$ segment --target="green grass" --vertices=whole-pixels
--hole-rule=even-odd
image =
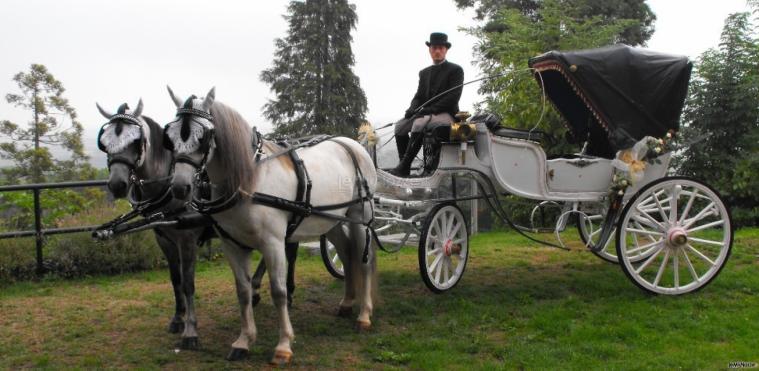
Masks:
[[[363,334],[354,333],[352,321],[335,316],[343,285],[329,276],[319,258],[302,251],[298,261],[295,303],[290,313],[296,336],[292,366],[300,368],[507,369],[725,369],[730,361],[759,361],[759,229],[739,230],[728,265],[710,286],[696,293],[679,297],[652,296],[644,293],[628,280],[618,266],[601,261],[580,246],[575,235],[563,238],[573,242],[571,252],[541,247],[511,233],[478,234],[471,242],[471,257],[463,279],[452,291],[439,295],[429,292],[420,279],[415,249],[405,249],[395,254],[379,253],[380,298],[375,310],[373,330]],[[230,269],[223,261],[200,263],[196,283],[201,351],[175,351],[179,337],[165,332],[174,304],[166,270],[82,279],[13,284],[0,288],[0,368],[83,368],[126,367],[183,369],[210,369],[266,366],[277,340],[276,317],[267,290],[255,313],[259,337],[246,361],[231,364],[223,359],[239,331],[239,317]]]

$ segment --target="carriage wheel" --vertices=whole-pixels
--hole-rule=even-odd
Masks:
[[[322,235],[320,238],[320,250],[322,259],[327,270],[332,276],[338,279],[344,279],[344,271],[343,262],[341,261],[336,249],[335,246]]]
[[[427,215],[420,239],[418,253],[420,273],[424,282],[429,289],[436,293],[441,293],[454,287],[462,277],[465,269],[468,257],[468,231],[464,215],[456,205],[447,203],[435,205]]]
[[[733,234],[730,215],[718,193],[706,185],[692,179],[681,177],[668,177],[652,182],[640,190],[626,205],[617,226],[617,256],[621,258],[621,266],[626,275],[638,286],[647,291],[659,294],[678,295],[699,290],[715,278],[724,266],[731,251]],[[642,253],[648,256],[637,262],[630,258]]]

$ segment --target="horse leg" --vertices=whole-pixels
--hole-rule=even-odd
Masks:
[[[193,350],[199,348],[197,329],[197,320],[194,307],[194,293],[195,289],[194,282],[194,278],[197,250],[197,243],[192,234],[183,236],[180,246],[180,250],[182,275],[182,287],[186,304],[186,313],[181,343],[181,348]]]
[[[290,362],[293,353],[291,347],[291,343],[294,338],[294,333],[290,321],[287,304],[287,296],[286,279],[287,263],[285,253],[282,248],[283,242],[273,237],[266,240],[261,249],[269,271],[269,275],[272,299],[278,314],[280,327],[279,330],[279,341],[274,351],[274,355],[270,363],[277,365],[286,364]]]
[[[343,317],[350,317],[352,314],[352,309],[355,297],[355,286],[353,285],[354,277],[354,273],[350,267],[352,266],[350,257],[353,252],[351,248],[349,248],[351,243],[342,225],[338,224],[326,234],[327,238],[334,244],[337,253],[344,265],[344,294],[339,305],[338,316]]]
[[[364,331],[371,328],[371,317],[373,310],[373,292],[375,288],[374,274],[376,270],[375,256],[371,242],[370,237],[367,233],[368,229],[365,225],[352,223],[349,227],[350,229],[350,237],[352,241],[351,269],[354,273],[354,280],[353,284],[356,288],[360,309],[356,324],[359,331]],[[369,260],[363,261],[365,254]],[[346,285],[350,283],[346,279]]]
[[[186,310],[184,296],[182,289],[182,278],[180,268],[180,260],[178,248],[173,242],[166,237],[164,233],[156,229],[155,232],[155,237],[158,244],[165,256],[169,266],[170,277],[175,297],[175,313],[168,326],[168,332],[173,333],[181,333],[184,329],[184,322],[183,318]]]
[[[299,242],[294,242],[290,243],[285,243],[285,252],[287,260],[287,280],[286,284],[287,290],[287,302],[288,308],[292,308],[293,295],[295,288],[294,278],[295,270],[295,263],[297,258],[297,254],[299,246]]]
[[[243,359],[248,353],[250,343],[256,340],[256,330],[251,302],[251,296],[252,290],[251,286],[250,263],[250,250],[237,247],[225,241],[221,246],[233,272],[235,278],[236,290],[241,313],[241,331],[237,340],[232,344],[232,348],[226,359],[232,361]]]
[[[288,262],[287,279],[287,299],[288,307],[292,308],[292,298],[295,287],[294,280],[294,272],[295,262],[297,258],[297,253],[299,245],[297,241],[290,243],[285,243],[285,249],[286,257]],[[259,293],[263,277],[266,271],[266,265],[264,259],[262,258],[252,278],[251,283],[253,291],[252,298],[252,306],[256,306],[260,302],[261,298]]]
[[[263,256],[259,262],[259,263],[251,281],[252,290],[252,294],[251,301],[254,307],[260,302],[261,298],[259,291],[261,287],[261,283],[264,275],[266,271],[266,267],[264,259],[263,260]]]

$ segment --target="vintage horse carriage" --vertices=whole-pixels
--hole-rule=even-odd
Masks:
[[[378,168],[370,127],[361,128],[363,147],[348,138],[316,137],[286,147],[262,139],[235,110],[216,101],[213,88],[203,99],[193,96],[183,101],[169,91],[178,115],[163,128],[141,116],[142,104],[133,112],[124,105],[115,115],[100,109],[108,119],[97,140],[109,157],[109,188],[116,194],[136,194],[134,211],[102,226],[92,234],[98,238],[150,228],[161,228],[157,236],[166,240],[167,259],[179,245],[187,256],[176,259],[177,311],[170,328],[182,331],[182,347],[197,348],[194,311],[193,254],[204,227],[211,226],[224,241],[223,248],[234,274],[241,315],[241,331],[227,358],[233,360],[243,358],[257,335],[252,312],[256,294],[249,267],[251,249],[260,250],[269,269],[271,290],[279,321],[279,339],[271,362],[289,363],[293,333],[287,306],[293,266],[284,244],[321,236],[321,251],[329,272],[347,281],[338,314],[350,317],[354,304],[358,304],[357,329],[370,329],[376,278],[376,259],[371,240],[380,241],[385,251],[394,251],[416,239],[422,280],[434,293],[449,290],[460,281],[468,261],[470,228],[460,206],[472,200],[485,200],[495,214],[521,233],[537,229],[514,226],[500,200],[505,194],[525,198],[560,209],[554,228],[557,234],[577,219],[580,236],[593,253],[606,260],[616,262],[636,285],[652,293],[678,295],[701,289],[717,276],[730,254],[733,236],[730,214],[715,190],[695,179],[667,176],[670,155],[667,146],[677,129],[692,66],[687,59],[622,46],[565,53],[551,52],[529,60],[531,70],[543,91],[564,118],[573,137],[585,142],[582,152],[549,159],[541,146],[542,132],[504,128],[493,115],[457,115],[458,122],[429,128],[426,154],[421,177],[398,178]],[[141,214],[142,220],[128,221]]]
[[[691,64],[687,59],[624,46],[573,52],[551,52],[531,59],[529,63],[536,80],[566,122],[571,135],[585,142],[582,153],[548,158],[540,143],[544,134],[538,131],[504,128],[493,115],[458,116],[458,123],[430,128],[426,133],[432,144],[425,153],[421,177],[399,178],[378,169],[379,185],[375,195],[377,230],[388,251],[395,251],[411,241],[418,241],[419,268],[423,280],[432,292],[443,292],[455,286],[463,275],[469,255],[469,226],[461,206],[472,200],[485,200],[494,213],[520,231],[538,231],[535,226],[526,227],[513,226],[499,196],[512,195],[542,202],[537,207],[553,206],[561,210],[554,229],[557,234],[565,229],[569,221],[576,221],[581,239],[592,252],[607,261],[618,263],[627,276],[640,288],[656,294],[678,295],[701,289],[720,272],[730,253],[733,237],[730,214],[717,192],[698,180],[667,175],[671,154],[666,147],[677,129],[689,82]],[[339,278],[340,264],[326,240],[322,240],[322,255],[329,271]]]

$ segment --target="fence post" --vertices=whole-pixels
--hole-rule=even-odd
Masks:
[[[42,250],[43,242],[42,227],[41,218],[40,193],[40,189],[38,188],[33,189],[34,201],[35,229],[36,251],[37,272],[38,276],[43,274],[43,261]]]

